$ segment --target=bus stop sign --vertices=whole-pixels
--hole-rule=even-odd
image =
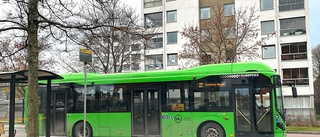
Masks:
[[[91,63],[92,61],[92,51],[85,49],[80,49],[80,54],[79,55],[80,61],[87,63]]]

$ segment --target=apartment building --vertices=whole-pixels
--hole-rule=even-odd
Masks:
[[[305,116],[314,115],[314,98],[311,49],[310,33],[308,0],[218,0],[141,0],[142,14],[145,26],[150,27],[156,27],[160,29],[156,36],[150,39],[153,43],[157,48],[149,49],[146,53],[147,60],[143,65],[146,71],[157,69],[169,70],[181,68],[188,61],[184,60],[179,60],[178,55],[182,47],[187,41],[179,34],[185,26],[192,25],[199,26],[204,19],[211,18],[211,7],[216,5],[213,3],[220,3],[225,10],[225,16],[229,16],[233,15],[233,9],[237,10],[241,7],[256,7],[257,13],[260,17],[257,23],[261,30],[260,37],[266,36],[275,32],[275,35],[266,41],[264,45],[258,50],[260,58],[255,59],[270,65],[283,77],[283,82],[284,104],[288,115],[301,115]],[[292,98],[291,87],[293,85],[297,86],[298,98]]]
[[[158,28],[156,31],[157,35],[148,40],[148,47],[155,47],[150,49],[145,52],[146,56],[146,59],[144,67],[146,71],[151,70],[156,70],[160,69],[163,70],[167,70],[178,69],[186,63],[184,60],[178,60],[178,54],[181,49],[183,44],[187,42],[186,39],[182,39],[180,33],[183,27],[190,25],[198,26],[199,22],[199,2],[194,0],[142,0],[141,4],[142,10],[142,15],[144,24],[147,28],[152,27]]]
[[[261,49],[261,61],[266,63],[273,67],[276,71],[282,75],[283,80],[284,104],[288,114],[308,116],[310,115],[314,115],[314,95],[313,82],[312,59],[312,50],[310,37],[309,8],[309,0],[255,0],[249,3],[244,0],[236,0],[236,5],[240,6],[243,5],[254,5],[260,8],[260,13],[259,11],[260,19],[259,25],[261,28],[261,35],[266,35],[275,31],[276,33],[275,37],[269,39]],[[298,98],[291,98],[291,84],[294,84],[297,88],[298,94]]]

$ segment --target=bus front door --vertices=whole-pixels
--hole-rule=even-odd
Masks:
[[[155,88],[151,89],[137,89],[133,90],[132,95],[133,93],[132,114],[132,131],[133,137],[159,137],[161,136],[160,127],[160,109],[159,105],[160,103],[160,99],[159,95],[160,89],[158,88]]]
[[[270,91],[269,87],[265,86],[248,87],[242,86],[243,87],[238,87],[234,89],[235,93],[235,128],[236,136],[239,137],[269,137],[273,136],[272,131],[273,133],[272,126],[272,118],[270,107]]]

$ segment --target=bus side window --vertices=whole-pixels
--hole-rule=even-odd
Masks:
[[[189,107],[188,92],[188,85],[183,82],[176,82],[172,83],[168,83],[165,95],[166,98],[166,102],[162,109],[165,111],[189,111]]]

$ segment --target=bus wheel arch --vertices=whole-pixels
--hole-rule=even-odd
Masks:
[[[203,122],[198,128],[197,133],[198,137],[226,137],[226,135],[225,131],[220,124],[214,121],[205,121],[207,122]]]
[[[79,121],[75,123],[72,129],[72,137],[83,137],[83,121]],[[91,127],[90,123],[86,122],[86,130],[87,132],[86,137],[93,137],[93,133],[92,126]]]

